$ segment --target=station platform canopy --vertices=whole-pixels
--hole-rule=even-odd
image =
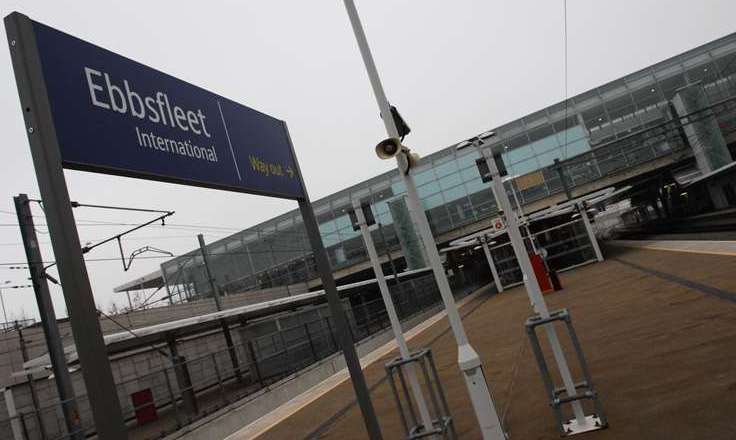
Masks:
[[[682,185],[683,189],[700,183],[705,182],[724,175],[730,172],[736,172],[736,161],[735,161],[728,164],[709,172],[694,178],[686,183]]]
[[[165,284],[161,270],[156,271],[139,278],[132,280],[113,289],[113,293],[118,293],[148,289],[157,289],[162,288]]]
[[[535,222],[558,216],[573,213],[576,205],[583,202],[589,205],[594,205],[602,202],[620,197],[632,189],[631,185],[619,188],[609,187],[590,193],[580,197],[563,202],[525,216],[519,220],[521,224],[530,224]],[[490,239],[506,234],[506,229],[499,230],[493,227],[482,230],[451,241],[448,247],[441,249],[440,252],[446,252],[460,249],[471,246],[477,245],[480,238],[484,236]]]
[[[242,306],[201,315],[105,335],[104,340],[108,355],[143,348],[149,348],[153,345],[164,343],[173,338],[178,338],[221,328],[223,322],[230,323],[238,323],[300,308],[326,302],[324,289],[249,305]],[[24,370],[12,375],[24,375],[35,372],[50,371],[50,358],[47,354],[27,361],[23,365]],[[346,297],[360,291],[366,286],[377,284],[377,280],[373,278],[336,287],[341,297]],[[401,280],[408,280],[426,275],[432,269],[421,268],[386,277],[386,281],[391,284]],[[72,364],[78,361],[76,348],[72,345],[64,347],[67,363]]]

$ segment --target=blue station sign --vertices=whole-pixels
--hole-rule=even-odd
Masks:
[[[33,27],[63,166],[68,168],[296,199],[305,196],[286,126],[284,122],[149,67],[37,22],[33,21]]]

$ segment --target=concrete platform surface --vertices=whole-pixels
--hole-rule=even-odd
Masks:
[[[736,355],[736,258],[722,255],[608,247],[605,262],[580,268],[560,275],[565,290],[546,296],[551,309],[566,307],[570,311],[610,423],[610,429],[583,434],[581,438],[598,439],[736,439]],[[530,313],[530,306],[522,286],[496,296],[481,296],[467,303],[461,310],[470,341],[481,355],[489,384],[511,439],[558,439],[559,435],[522,325]],[[367,438],[350,382],[339,385],[260,435],[259,439],[290,439],[313,438],[356,439]],[[414,348],[430,346],[434,354],[460,438],[475,439],[480,436],[464,383],[456,364],[456,346],[444,318],[413,339],[410,344]],[[369,366],[365,372],[385,439],[403,438],[400,420],[385,377],[384,364],[395,352]],[[571,353],[567,338],[563,338],[567,353]]]

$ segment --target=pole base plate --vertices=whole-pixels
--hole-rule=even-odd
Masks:
[[[575,419],[570,420],[568,423],[563,423],[563,428],[565,432],[564,436],[570,436],[587,432],[603,429],[606,427],[601,421],[599,417],[594,415],[584,417],[586,422],[584,425],[579,424],[577,420]]]

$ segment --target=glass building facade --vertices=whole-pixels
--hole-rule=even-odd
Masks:
[[[522,204],[537,202],[563,190],[559,175],[552,165],[555,159],[561,160],[569,187],[575,188],[667,156],[687,158],[693,156],[680,128],[688,119],[715,118],[726,142],[732,145],[736,139],[736,34],[732,34],[496,128],[492,147],[502,154],[515,190]],[[214,275],[227,294],[297,284],[318,277],[299,212],[295,210],[208,245]],[[472,149],[457,150],[453,145],[425,157],[413,172],[418,191],[435,237],[493,216],[497,210],[488,184],[481,181],[475,162],[479,155]],[[355,199],[370,203],[380,229],[373,232],[379,253],[399,247],[387,202],[406,194],[397,171],[390,171],[314,202],[313,206],[333,269],[340,270],[368,260],[359,233],[353,230],[347,213]],[[169,292],[175,297],[194,298],[210,294],[199,249],[161,264]],[[702,88],[707,106],[689,115],[676,114],[671,100],[685,86]]]

